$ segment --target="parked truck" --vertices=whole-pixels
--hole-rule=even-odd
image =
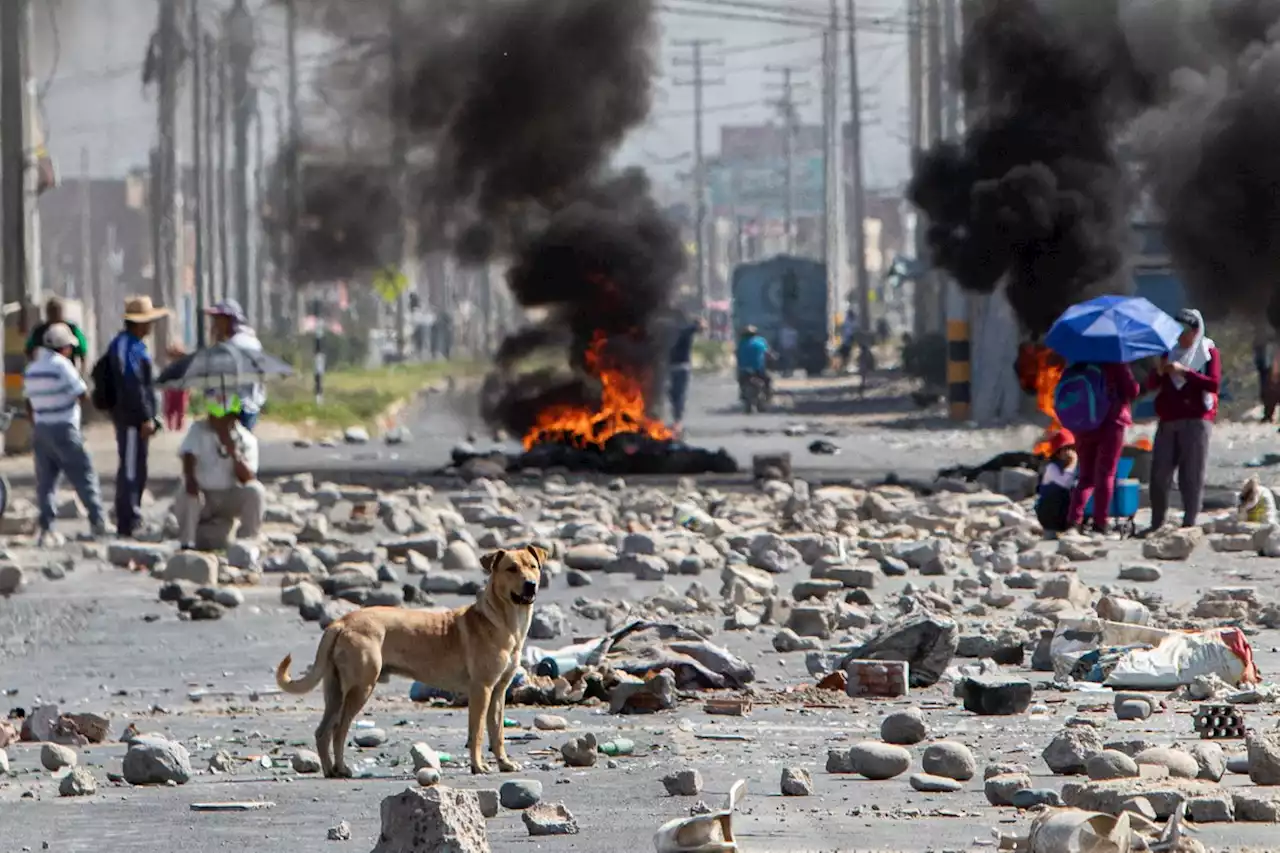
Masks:
[[[831,315],[826,268],[822,262],[786,255],[780,255],[763,261],[741,264],[733,271],[731,308],[734,330],[740,330],[749,325],[756,326],[775,351],[780,348],[781,331],[787,324],[796,330],[798,343],[795,353],[795,366],[812,376],[823,374],[829,363],[828,319]]]

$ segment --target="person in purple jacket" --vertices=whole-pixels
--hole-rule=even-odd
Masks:
[[[1146,389],[1157,391],[1155,410],[1159,422],[1153,445],[1150,488],[1151,526],[1143,535],[1159,530],[1165,523],[1173,480],[1176,473],[1183,506],[1182,527],[1194,527],[1202,504],[1208,465],[1210,439],[1217,412],[1222,373],[1221,359],[1213,341],[1205,336],[1203,318],[1198,311],[1187,309],[1178,313],[1177,319],[1184,326],[1178,344],[1146,378]]]

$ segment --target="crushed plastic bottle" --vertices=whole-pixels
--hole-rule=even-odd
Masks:
[[[694,505],[688,504],[678,504],[674,510],[676,523],[694,532],[701,532],[712,524],[712,518],[706,513]]]

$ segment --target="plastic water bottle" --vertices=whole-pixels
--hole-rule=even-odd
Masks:
[[[694,532],[700,532],[710,525],[712,521],[711,517],[695,506],[690,504],[680,504],[675,507],[675,519],[678,524]]]
[[[630,755],[634,752],[635,745],[633,741],[623,738],[616,738],[605,742],[598,745],[598,752],[611,757]]]

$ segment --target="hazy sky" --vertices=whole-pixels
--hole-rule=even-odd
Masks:
[[[122,175],[130,169],[144,166],[156,133],[154,91],[142,92],[141,69],[157,14],[157,0],[44,0],[35,4],[37,38],[33,54],[48,142],[64,177],[79,174],[81,149],[88,151],[91,174]],[[657,83],[654,113],[619,152],[619,162],[645,165],[664,183],[689,169],[693,135],[692,90],[676,83],[688,77],[687,69],[674,67],[672,58],[689,56],[688,49],[674,46],[675,39],[706,38],[721,40],[707,51],[710,57],[722,56],[722,68],[708,68],[707,76],[724,82],[706,89],[706,146],[709,154],[717,149],[719,125],[762,122],[778,115],[766,101],[778,95],[772,85],[781,77],[765,66],[796,66],[795,82],[807,85],[798,95],[808,101],[801,114],[807,121],[819,121],[821,42],[816,29],[732,18],[728,15],[759,16],[751,7],[792,6],[824,10],[826,0],[744,0],[737,6],[724,0],[663,0],[662,77]],[[867,180],[872,187],[894,186],[906,179],[908,168],[905,134],[906,36],[887,25],[860,32],[860,71],[865,100]],[[254,75],[267,92],[263,104],[268,140],[275,138],[276,93],[283,89],[284,31],[282,15],[275,9],[262,10],[265,0],[249,0],[257,10],[259,44]],[[905,0],[861,0],[859,17],[879,15],[900,20]],[[322,61],[325,42],[308,36],[299,45],[304,73]],[[190,110],[184,85],[179,141],[185,161]],[[214,26],[227,0],[200,0],[207,23]],[[847,119],[847,84],[840,97],[841,109]],[[322,114],[308,112],[307,121],[325,120]]]

